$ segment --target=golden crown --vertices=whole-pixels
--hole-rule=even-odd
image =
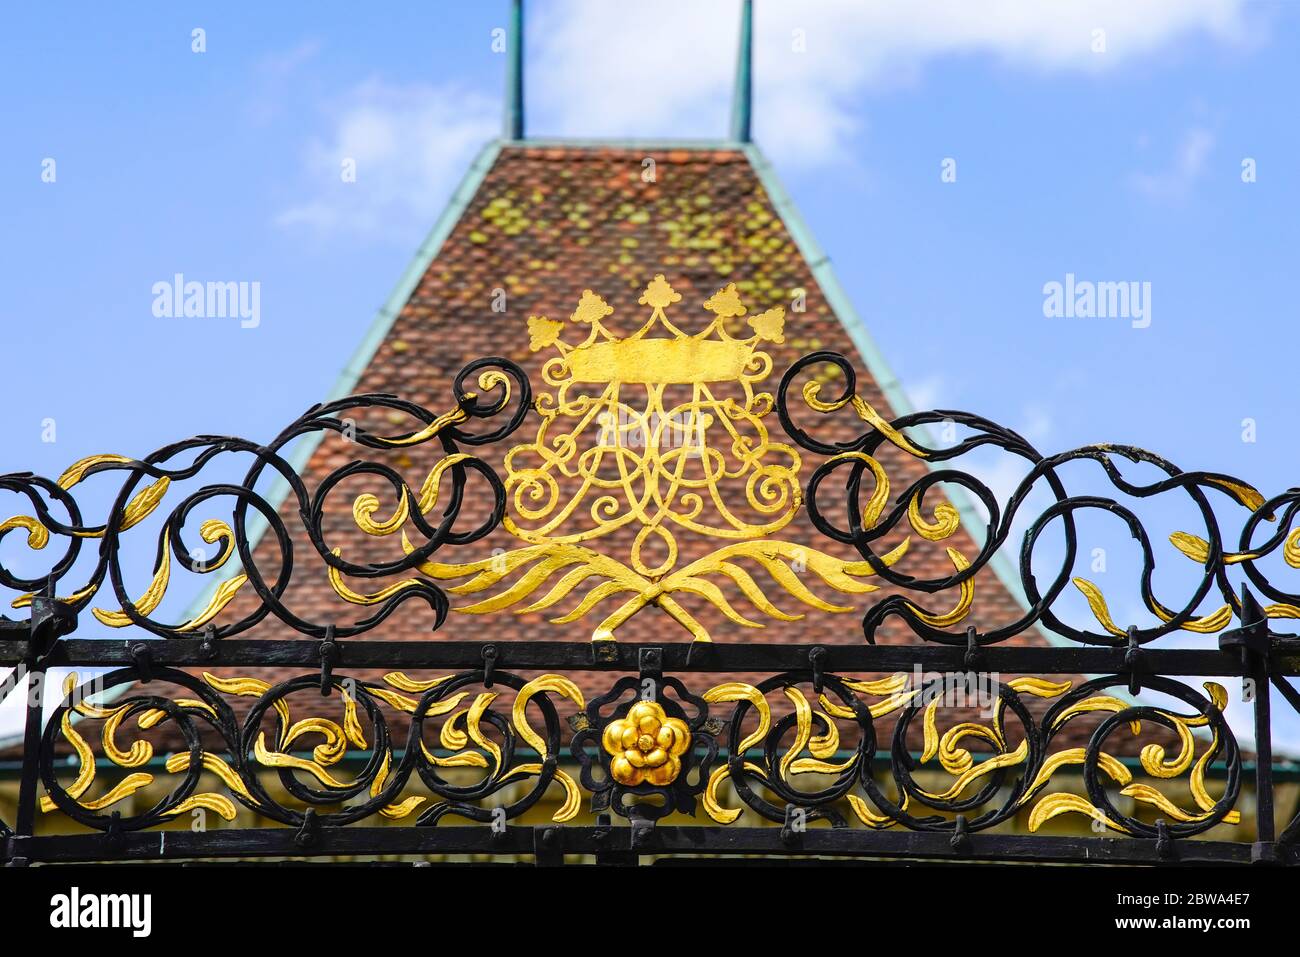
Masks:
[[[747,338],[734,338],[725,327],[728,319],[746,316],[747,310],[732,282],[702,303],[715,317],[702,332],[690,336],[668,320],[665,309],[682,299],[660,273],[648,285],[637,302],[652,309],[651,317],[632,335],[620,339],[606,328],[602,320],[615,311],[598,294],[586,289],[568,322],[533,315],[527,320],[532,351],[555,346],[573,382],[599,383],[685,384],[743,379],[760,341],[783,342],[784,308],[779,306],[749,317],[747,321],[755,334]],[[590,327],[584,341],[574,346],[560,338],[570,324]],[[669,335],[651,335],[658,330]]]

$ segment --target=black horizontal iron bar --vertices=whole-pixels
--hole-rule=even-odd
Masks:
[[[787,671],[808,669],[811,645],[773,644],[610,643],[598,647],[589,642],[527,642],[492,642],[497,651],[496,667],[503,670],[570,669],[637,673],[642,648],[661,647],[665,672]],[[160,666],[296,666],[317,669],[320,663],[319,643],[310,640],[228,639],[205,646],[197,639],[150,640],[148,644],[152,660]],[[337,668],[395,667],[413,669],[472,669],[482,666],[484,642],[355,640],[338,642]],[[1055,674],[1124,673],[1126,648],[989,646],[981,649],[979,669],[984,672]],[[820,668],[829,672],[890,672],[914,669],[966,672],[965,648],[939,645],[859,645],[825,646]],[[1214,649],[1175,649],[1143,648],[1141,668],[1145,673],[1174,676],[1238,676],[1244,674],[1241,655]],[[121,666],[133,663],[133,639],[59,639],[43,662],[48,666]],[[1300,675],[1300,643],[1286,642],[1270,655],[1273,674]],[[0,641],[0,665],[19,663],[28,654],[26,641]]]
[[[1288,783],[1300,783],[1300,765],[1291,759],[1274,757],[1273,780]],[[0,780],[20,774],[24,763],[21,759],[0,759]],[[363,765],[370,759],[372,752],[346,753],[336,764],[345,767]],[[1222,765],[1214,764],[1205,769],[1204,775],[1207,780],[1221,780],[1228,771]],[[98,772],[111,772],[121,767],[108,758],[97,756],[94,763]],[[168,757],[156,756],[138,767],[147,771],[165,768]],[[1141,772],[1142,766],[1138,757],[1119,757],[1118,761],[1132,771]],[[1239,773],[1251,777],[1256,774],[1257,762],[1242,759]],[[890,757],[878,753],[872,760],[873,767],[888,771]],[[1077,777],[1083,773],[1078,766],[1066,766],[1056,772],[1062,777]],[[836,751],[831,760],[838,762],[850,759],[854,753],[848,750]],[[516,753],[522,756],[533,756],[537,753],[528,747],[519,747]],[[445,757],[454,752],[444,748],[430,748],[439,757]],[[311,759],[312,751],[290,752],[294,757]],[[910,757],[915,762],[921,763],[922,751],[910,751]],[[976,764],[988,759],[990,755],[977,755],[972,758]],[[403,751],[395,750],[394,761],[400,760]]]
[[[558,855],[632,854],[646,856],[696,854],[719,855],[772,854],[875,858],[918,858],[957,861],[983,860],[1109,864],[1249,864],[1253,858],[1251,844],[1195,840],[1176,841],[1163,857],[1155,840],[971,834],[962,850],[954,850],[949,833],[817,828],[783,838],[779,827],[659,826],[643,830],[635,847],[630,826],[511,826],[496,834],[484,826],[456,827],[356,827],[323,829],[306,847],[299,843],[293,828],[266,828],[233,830],[137,832],[113,838],[99,834],[12,838],[10,855],[34,863],[67,863],[90,860],[178,860],[191,858],[296,857],[391,854],[429,855],[478,854],[533,856],[541,835],[545,846]]]

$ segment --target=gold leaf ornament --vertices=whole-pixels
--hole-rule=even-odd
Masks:
[[[760,339],[780,344],[784,342],[783,330],[785,318],[785,311],[783,307],[778,306],[750,318],[748,322]]]
[[[601,297],[587,288],[583,293],[578,305],[571,317],[573,321],[588,324],[593,324],[613,313],[613,308]]]
[[[530,350],[535,352],[558,343],[565,324],[557,320],[552,320],[542,316],[530,316],[528,322],[529,340]]]
[[[746,308],[741,301],[735,283],[730,283],[704,302],[704,307],[720,318],[726,318],[742,316],[747,312]],[[655,280],[662,280],[661,275]]]
[[[675,292],[662,274],[657,274],[638,300],[639,304],[649,306],[653,309],[662,310],[675,303],[681,301],[681,295]],[[584,293],[584,299],[591,294],[589,290]],[[613,310],[611,309],[602,315],[608,315]]]

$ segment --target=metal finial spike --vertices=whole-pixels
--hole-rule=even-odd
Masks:
[[[507,72],[504,111],[503,136],[509,140],[522,140],[524,136],[524,48],[523,0],[512,0],[509,27],[507,33]]]
[[[753,15],[752,0],[743,0],[742,6],[740,36],[731,114],[731,139],[736,142],[747,143],[751,141],[752,82],[752,27]]]

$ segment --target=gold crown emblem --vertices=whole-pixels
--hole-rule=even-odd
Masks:
[[[702,304],[715,317],[702,332],[689,336],[667,318],[666,309],[682,299],[661,274],[654,277],[638,301],[652,309],[651,316],[633,334],[619,339],[602,322],[614,310],[598,295],[586,289],[568,323],[538,315],[529,318],[530,347],[534,351],[554,346],[561,356],[548,365],[547,379],[590,384],[617,382],[657,385],[720,382],[762,377],[770,364],[756,349],[760,341],[783,342],[784,307],[775,307],[746,320],[754,332],[749,338],[735,338],[727,330],[727,320],[744,316],[747,311],[733,283],[726,286]],[[572,325],[589,327],[584,341],[572,346],[560,337]]]

